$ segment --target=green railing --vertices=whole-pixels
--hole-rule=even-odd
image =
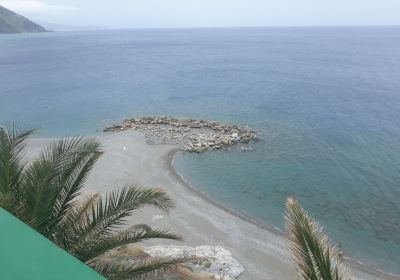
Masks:
[[[0,208],[0,280],[7,280],[78,280],[105,280],[102,276],[63,250],[22,222],[4,210]]]

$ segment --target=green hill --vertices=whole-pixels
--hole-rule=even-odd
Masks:
[[[46,32],[47,30],[39,25],[18,14],[17,14],[12,11],[0,6],[0,33],[27,33],[42,32]]]

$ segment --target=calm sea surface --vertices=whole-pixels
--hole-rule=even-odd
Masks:
[[[0,36],[0,123],[39,127],[43,136],[57,136],[94,133],[105,125],[129,117],[145,115],[168,115],[224,121],[249,125],[261,133],[261,140],[251,145],[253,150],[245,152],[239,149],[198,155],[179,155],[175,166],[195,187],[221,203],[268,225],[283,228],[283,208],[285,197],[290,194],[297,196],[305,208],[323,224],[335,240],[340,241],[348,255],[391,272],[400,273],[400,28],[299,28],[142,30],[71,32]]]

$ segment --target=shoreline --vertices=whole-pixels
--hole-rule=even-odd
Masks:
[[[195,188],[184,175],[177,171],[173,163],[175,158],[178,153],[182,153],[185,151],[178,148],[170,151],[167,155],[165,159],[166,163],[166,167],[171,173],[173,177],[177,180],[186,188],[193,193],[206,201],[216,207],[228,213],[229,214],[241,219],[258,227],[262,229],[270,231],[283,237],[285,237],[284,231],[275,227],[266,225],[267,224],[262,224],[254,219],[242,213],[236,211],[232,208],[225,206],[217,201],[213,199],[208,195]]]
[[[291,258],[284,232],[269,226],[264,225],[219,203],[197,189],[181,174],[176,170],[173,163],[176,155],[184,151],[176,145],[160,144],[149,144],[143,134],[132,130],[123,132],[86,136],[95,138],[100,142],[105,153],[96,165],[88,179],[83,193],[99,192],[103,193],[125,185],[139,185],[155,187],[162,186],[176,203],[176,207],[168,214],[152,209],[146,209],[140,212],[140,217],[134,216],[128,220],[128,224],[142,222],[152,226],[171,230],[184,236],[185,241],[176,243],[161,240],[154,243],[144,243],[144,245],[177,245],[198,246],[207,245],[225,247],[245,268],[245,272],[237,279],[242,280],[291,280],[297,278]],[[368,266],[359,261],[347,258],[346,263],[351,271],[354,279],[376,280],[374,279],[399,280],[400,277]],[[30,140],[28,159],[37,155],[41,148],[55,138],[35,138]],[[160,214],[162,218],[155,220]]]
[[[263,230],[266,230],[281,237],[286,238],[287,236],[284,230],[265,224],[263,224],[242,213],[238,212],[231,208],[225,206],[221,203],[211,198],[211,197],[194,187],[184,175],[177,171],[174,165],[174,159],[178,153],[184,153],[185,151],[179,148],[175,148],[170,151],[164,159],[165,160],[166,168],[171,172],[172,176],[182,184],[188,190],[214,206],[224,211],[230,215],[234,216]],[[369,264],[359,260],[346,256],[344,257],[346,264],[354,269],[363,271],[363,272],[379,277],[389,278],[400,279],[400,275],[397,275],[393,273],[387,272],[375,267],[369,267]]]

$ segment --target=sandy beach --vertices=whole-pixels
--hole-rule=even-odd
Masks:
[[[177,206],[169,214],[152,209],[148,209],[138,212],[130,219],[128,223],[137,223],[144,222],[153,226],[170,230],[183,236],[185,241],[174,243],[180,245],[197,246],[204,245],[221,246],[231,251],[234,257],[245,267],[245,271],[238,279],[261,280],[283,280],[296,279],[296,274],[287,245],[285,238],[282,234],[261,227],[219,206],[194,190],[175,172],[172,165],[173,157],[178,148],[173,145],[148,145],[143,135],[134,131],[126,131],[122,132],[102,134],[96,137],[102,144],[105,154],[98,162],[89,178],[84,192],[88,193],[97,192],[104,193],[128,185],[138,185],[162,188],[173,198]],[[400,278],[368,269],[352,262],[348,264],[355,279],[400,279]],[[52,139],[31,139],[28,146],[29,150],[28,158],[37,155],[44,144]],[[152,242],[151,245],[159,245],[172,244],[171,241]]]

